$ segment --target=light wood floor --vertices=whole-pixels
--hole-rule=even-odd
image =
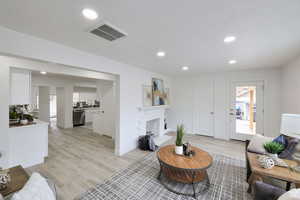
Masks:
[[[60,200],[71,200],[96,184],[110,177],[115,172],[123,168],[145,156],[148,152],[137,150],[132,151],[121,157],[115,156],[113,150],[114,145],[112,139],[108,137],[99,135],[94,133],[88,129],[79,127],[72,129],[58,129],[52,126],[49,130],[49,155],[44,164],[39,165],[26,169],[30,173],[37,171],[43,175],[52,179],[57,185]],[[209,137],[190,135],[185,136],[185,141],[189,141],[193,144],[199,144],[206,151],[244,159],[244,145],[242,142],[217,140]],[[166,143],[171,143],[174,141],[174,137],[169,141]]]

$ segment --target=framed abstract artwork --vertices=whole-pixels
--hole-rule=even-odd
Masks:
[[[169,88],[165,88],[164,94],[165,104],[166,105],[170,105],[170,92]]]
[[[145,107],[152,106],[152,86],[143,85],[143,106]]]
[[[152,102],[153,106],[155,106],[166,105],[165,98],[165,93],[163,80],[155,78],[152,78]]]

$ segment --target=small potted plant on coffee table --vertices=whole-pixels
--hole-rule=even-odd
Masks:
[[[178,125],[177,128],[177,135],[176,140],[175,153],[179,155],[183,155],[183,142],[184,130],[184,126],[182,125]]]
[[[265,150],[269,153],[267,154],[272,158],[276,158],[274,159],[278,158],[278,154],[282,152],[284,149],[284,145],[277,142],[275,142],[271,141],[273,142],[268,142],[264,144],[264,146]]]

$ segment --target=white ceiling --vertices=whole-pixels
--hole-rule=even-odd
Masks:
[[[300,54],[300,0],[253,0],[249,1],[233,0],[150,0],[53,0],[49,1],[33,0],[22,1],[18,0],[3,0],[0,4],[0,25],[14,30],[50,40],[99,55],[106,56],[113,59],[157,72],[172,75],[228,70],[270,67],[278,67]],[[102,19],[107,21],[128,33],[128,37],[119,41],[109,42],[89,34],[87,30],[100,24]],[[81,16],[81,10],[87,7],[95,10],[102,16],[96,21],[89,21]],[[226,35],[236,35],[237,41],[231,44],[224,44],[223,40]],[[163,49],[167,53],[166,57],[161,59],[156,57],[156,52]],[[235,66],[226,63],[231,59],[235,59],[239,62]],[[182,65],[188,65],[191,69],[187,72],[181,71]]]

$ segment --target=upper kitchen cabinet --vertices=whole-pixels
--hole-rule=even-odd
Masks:
[[[11,68],[10,71],[10,103],[11,105],[30,104],[31,102],[31,72],[27,70],[18,69],[14,68]]]

